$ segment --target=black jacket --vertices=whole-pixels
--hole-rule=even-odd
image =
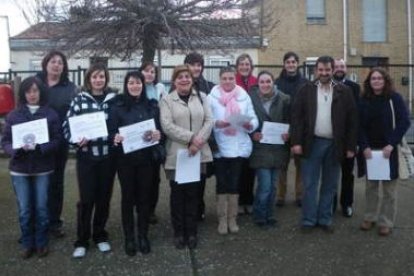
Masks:
[[[291,97],[291,101],[293,102],[295,98],[296,93],[300,87],[302,85],[307,81],[299,72],[294,76],[288,76],[283,70],[281,74],[275,81],[277,88],[283,92]]]

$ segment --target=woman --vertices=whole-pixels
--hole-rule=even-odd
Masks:
[[[289,124],[290,102],[290,97],[277,89],[274,83],[274,76],[269,72],[263,71],[258,74],[258,86],[253,87],[250,94],[254,108],[259,120],[259,129],[252,134],[253,144],[253,151],[250,157],[250,166],[255,169],[258,182],[255,195],[253,209],[253,221],[260,227],[276,225],[276,220],[274,216],[275,194],[275,184],[281,170],[285,168],[289,158],[289,147],[285,144],[279,145],[260,143],[263,137],[262,130],[264,122],[274,122],[278,123]],[[288,139],[288,133],[283,133],[282,138],[285,143]]]
[[[47,98],[46,91],[42,89],[41,82],[35,77],[29,77],[22,82],[19,91],[19,107],[8,114],[1,143],[4,150],[11,158],[9,166],[13,187],[16,195],[18,206],[20,229],[21,227],[21,244],[23,248],[21,256],[25,259],[31,257],[36,250],[39,257],[45,257],[48,253],[48,237],[49,217],[47,205],[48,197],[48,190],[50,174],[53,172],[55,154],[61,138],[59,117],[54,110],[46,106],[47,102]],[[24,145],[17,149],[13,148],[13,141],[12,126],[40,119],[46,119],[49,133],[49,142],[37,145],[36,141],[25,141]]]
[[[390,234],[394,225],[397,208],[396,196],[397,192],[398,164],[398,159],[397,146],[408,129],[410,125],[407,109],[401,96],[394,90],[390,76],[383,68],[372,68],[364,82],[364,91],[360,103],[359,114],[360,118],[359,139],[359,148],[366,160],[372,158],[372,150],[381,150],[384,157],[390,160],[390,176],[391,180],[366,180],[366,207],[364,220],[360,227],[364,231],[371,230],[376,222],[379,225],[378,234],[382,236],[386,236]],[[379,186],[382,181],[383,196],[378,212],[379,190]]]
[[[108,241],[108,234],[105,230],[105,226],[109,215],[109,208],[115,173],[115,166],[110,149],[110,144],[108,137],[104,137],[91,140],[90,141],[83,137],[80,141],[74,141],[71,136],[67,119],[64,124],[64,131],[65,137],[68,141],[77,146],[76,157],[76,164],[78,184],[80,199],[77,205],[77,240],[74,245],[75,249],[73,253],[73,258],[80,258],[84,257],[89,246],[89,241],[91,234],[92,213],[93,215],[93,232],[92,237],[101,252],[107,252],[112,249]],[[86,72],[84,82],[84,89],[72,100],[67,116],[67,118],[84,114],[98,112],[104,112],[107,120],[110,107],[116,94],[108,88],[109,77],[109,73],[104,65],[99,63],[91,66]]]
[[[239,202],[239,214],[252,214],[253,194],[253,190],[255,178],[255,171],[250,168],[249,164],[248,159],[245,159],[243,163],[242,175],[239,190],[240,195]],[[248,93],[252,87],[257,84],[257,78],[253,76],[253,62],[251,56],[247,54],[242,54],[236,58],[236,84],[241,87]]]
[[[212,110],[213,116],[215,123],[213,131],[216,142],[218,146],[218,150],[215,154],[215,161],[214,161],[217,184],[216,189],[218,202],[217,203],[217,213],[219,222],[218,230],[219,234],[236,233],[240,230],[237,224],[237,210],[239,194],[239,190],[242,174],[243,164],[247,162],[252,150],[252,142],[249,136],[258,126],[258,121],[250,98],[246,91],[236,84],[236,74],[234,69],[230,67],[225,67],[220,70],[220,84],[214,87],[208,97]],[[244,117],[238,125],[231,124],[232,118],[236,118],[244,115]]]
[[[37,76],[41,81],[44,88],[47,92],[49,106],[59,115],[60,122],[60,126],[62,126],[71,102],[77,92],[77,87],[69,80],[68,73],[68,65],[66,57],[62,52],[54,50],[46,55],[42,61],[42,71]],[[63,204],[64,188],[64,174],[66,163],[68,156],[68,144],[64,138],[62,132],[59,147],[54,157],[55,169],[51,176],[49,187],[48,205],[50,222],[49,228],[50,234],[56,238],[60,238],[64,236],[63,223],[61,216]]]
[[[156,67],[153,63],[149,62],[145,62],[141,65],[140,70],[145,78],[145,85],[146,97],[151,100],[154,100],[158,103],[163,96],[167,95],[165,87],[162,83],[158,82],[158,76]],[[150,223],[155,224],[159,221],[158,220],[155,214],[155,211],[159,196],[160,175],[160,171],[161,163],[154,163],[152,167],[153,171],[152,181],[150,197]]]
[[[201,174],[205,173],[206,169],[205,163],[212,161],[212,154],[207,142],[213,126],[213,120],[208,102],[204,93],[198,93],[192,88],[193,82],[190,70],[187,65],[180,65],[174,68],[172,78],[172,82],[175,88],[171,93],[161,99],[160,103],[161,121],[162,130],[167,137],[166,144],[167,156],[165,166],[166,177],[170,180],[171,192],[170,198],[172,222],[174,230],[174,243],[177,249],[183,249],[187,244],[190,249],[196,248],[197,244],[197,214],[199,203],[199,181],[185,184],[178,184],[175,180],[175,173],[177,153],[178,149],[187,149],[191,156],[201,152]]]
[[[150,244],[148,238],[148,227],[152,201],[150,197],[151,193],[154,163],[152,159],[152,146],[128,153],[124,153],[121,145],[126,137],[122,136],[118,133],[118,128],[129,125],[148,120],[153,120],[157,128],[147,133],[149,141],[159,141],[161,136],[159,130],[159,112],[157,101],[148,99],[146,95],[146,89],[144,77],[140,72],[135,71],[127,73],[124,83],[124,91],[123,95],[119,95],[117,100],[110,112],[109,121],[109,127],[110,139],[116,147],[118,176],[121,184],[122,202],[122,222],[125,240],[125,251],[127,255],[132,256],[136,255],[135,225],[134,212],[135,207],[138,219],[137,226],[138,247],[141,253],[146,254],[150,253]]]

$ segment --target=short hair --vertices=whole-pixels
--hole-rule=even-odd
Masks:
[[[250,63],[252,69],[253,71],[253,61],[250,55],[246,53],[242,53],[244,54],[239,55],[236,60],[236,68],[237,68],[242,60],[248,59]]]
[[[106,89],[108,85],[109,81],[109,72],[106,66],[102,63],[96,63],[92,65],[91,65],[87,71],[86,71],[84,79],[84,87],[87,91],[91,91],[92,90],[92,86],[90,80],[91,77],[94,72],[99,71],[104,71],[105,77],[105,84],[104,89]]]
[[[380,67],[375,67],[371,69],[366,78],[364,81],[364,90],[362,94],[363,97],[370,98],[374,96],[374,92],[372,88],[370,83],[370,79],[373,73],[376,72],[380,73],[384,79],[384,83],[383,94],[384,96],[389,97],[394,89],[393,82],[388,72],[384,69]]]
[[[262,75],[269,75],[273,81],[275,80],[274,76],[270,71],[264,70],[260,72],[259,73],[257,77],[258,81],[259,79]]]
[[[171,80],[172,83],[174,83],[180,73],[184,72],[188,72],[190,75],[191,77],[191,72],[189,66],[185,64],[181,65],[178,65],[174,68]]]
[[[191,64],[200,63],[203,68],[204,66],[204,58],[202,54],[195,52],[193,52],[186,55],[184,60],[184,64]]]
[[[36,77],[34,75],[23,80],[19,87],[18,100],[19,105],[26,105],[27,103],[26,94],[33,85],[35,84],[39,90],[39,105],[43,105],[47,104],[48,99],[47,96],[47,92],[41,81]]]
[[[158,77],[158,67],[152,62],[146,61],[142,63],[139,69],[140,73],[141,72],[146,69],[146,68],[151,66],[152,67],[154,68],[155,74],[154,82],[152,83],[157,84],[159,82]]]
[[[330,56],[321,56],[316,60],[315,67],[317,67],[319,63],[325,64],[329,64],[330,62],[332,70],[335,68],[335,63],[334,59]]]
[[[228,67],[224,67],[220,68],[219,74],[220,78],[224,73],[230,73],[228,72],[236,74],[236,70],[235,68],[231,66],[226,66]]]
[[[287,52],[286,52],[283,57],[283,63],[288,59],[292,57],[299,63],[299,57],[295,52],[291,51]]]
[[[66,56],[60,51],[56,50],[53,50],[46,54],[46,55],[42,60],[41,64],[42,68],[42,72],[45,74],[47,74],[47,65],[51,59],[55,56],[57,56],[61,57],[63,64],[63,69],[62,73],[60,77],[60,81],[69,79],[68,78],[69,70]]]

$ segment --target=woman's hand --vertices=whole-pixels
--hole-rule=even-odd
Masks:
[[[88,140],[84,137],[77,143],[78,147],[82,147],[86,145],[88,145],[86,144],[90,141]]]
[[[382,149],[384,158],[389,159],[391,155],[391,153],[394,148],[392,145],[388,145],[386,146]]]
[[[364,154],[365,159],[371,159],[372,157],[372,153],[370,148],[369,147],[367,148],[363,151],[363,156]]]
[[[189,154],[190,156],[194,156],[199,150],[199,148],[193,144],[191,144],[188,149],[189,150]]]
[[[123,136],[122,136],[118,133],[117,133],[114,138],[114,146],[117,146],[123,142],[124,138]]]
[[[295,145],[291,147],[291,152],[296,155],[302,155],[303,153],[302,146],[300,145]]]
[[[204,142],[203,138],[199,137],[198,135],[194,135],[192,139],[191,140],[191,144],[195,146],[200,149],[204,145],[205,141]]]
[[[161,132],[158,130],[153,130],[151,134],[151,141],[154,142],[159,141],[161,138]]]
[[[259,141],[261,140],[263,136],[261,132],[257,132],[253,133],[252,137],[253,141],[257,142],[261,142]]]
[[[242,124],[242,127],[248,131],[251,131],[253,129],[253,125],[249,122],[246,122]]]
[[[215,122],[215,126],[218,128],[225,128],[230,126],[231,124],[228,122],[222,120],[218,120]]]
[[[289,133],[283,133],[282,135],[282,139],[285,143],[286,142],[288,141],[290,136],[289,137]]]

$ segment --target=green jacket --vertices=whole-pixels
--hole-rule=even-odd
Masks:
[[[252,100],[255,111],[259,120],[259,126],[256,131],[261,131],[264,121],[283,123],[289,124],[290,119],[290,97],[279,90],[275,86],[274,90],[277,94],[273,100],[268,115],[264,108],[259,93],[257,85],[250,90],[250,96]],[[255,169],[260,168],[285,168],[289,160],[290,156],[289,145],[279,145],[265,144],[253,141],[253,150],[250,159],[250,166]]]

